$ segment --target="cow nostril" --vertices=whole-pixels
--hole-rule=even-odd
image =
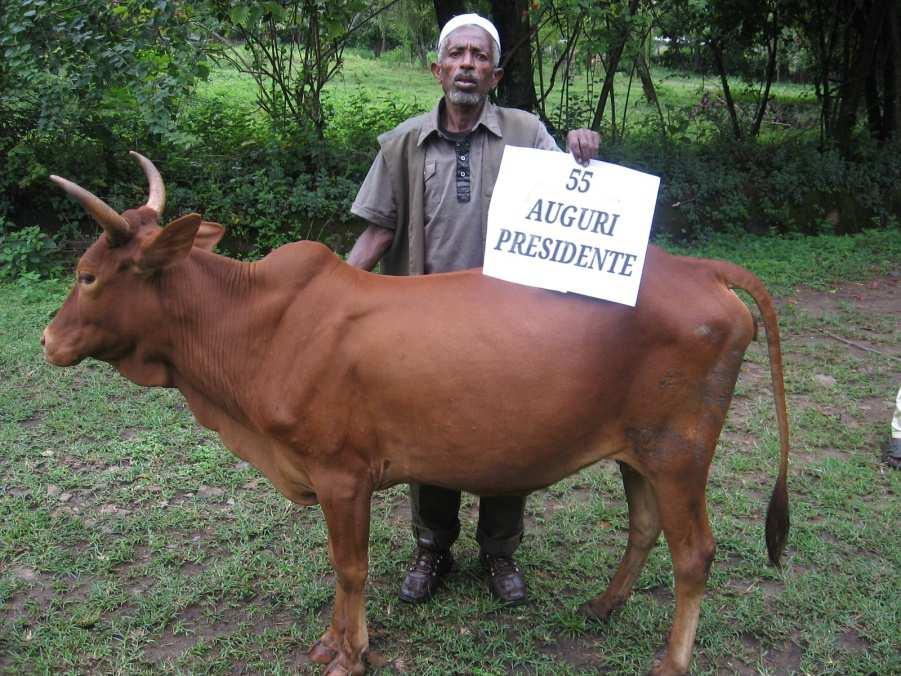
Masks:
[[[42,347],[46,345],[46,335],[43,331],[41,337],[40,342]]]

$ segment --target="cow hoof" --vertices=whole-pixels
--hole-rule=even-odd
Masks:
[[[684,669],[678,668],[666,659],[655,661],[653,666],[649,673],[649,676],[688,676],[689,671]]]
[[[356,664],[352,667],[348,666],[346,661],[339,655],[330,663],[325,672],[325,676],[359,676],[365,673],[365,669],[362,660],[358,660]]]
[[[602,622],[608,620],[612,613],[624,603],[622,601],[614,602],[607,601],[603,598],[595,598],[585,603],[579,607],[579,612],[587,618]]]
[[[313,662],[321,664],[327,665],[334,661],[337,654],[337,651],[327,646],[319,639],[308,652],[308,655]]]

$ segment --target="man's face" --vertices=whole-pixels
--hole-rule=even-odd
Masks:
[[[490,35],[483,29],[477,26],[462,26],[454,31],[446,38],[443,53],[438,55],[438,62],[431,65],[432,73],[441,84],[447,98],[452,103],[463,106],[479,106],[500,80],[504,70],[494,67],[493,55],[494,43]]]

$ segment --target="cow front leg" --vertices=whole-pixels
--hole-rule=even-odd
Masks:
[[[328,665],[335,659],[338,654],[344,627],[346,623],[339,615],[339,610],[345,606],[342,600],[343,593],[340,585],[337,584],[331,623],[326,631],[309,650],[308,655],[312,661],[319,664]],[[334,561],[331,552],[331,548],[329,545],[330,560]]]
[[[644,476],[627,464],[619,462],[621,474],[629,511],[629,532],[627,546],[622,560],[606,591],[588,602],[583,607],[584,611],[597,618],[603,620],[628,599],[646,561],[650,551],[656,544],[661,528],[656,499],[652,486]]]
[[[675,581],[676,609],[665,655],[651,670],[653,675],[666,676],[688,673],[699,618],[700,606],[705,590],[709,569],[714,557],[715,545],[709,525],[706,508],[705,483],[700,472],[692,478],[682,477],[681,482],[670,479],[654,485],[663,529],[672,557]]]
[[[368,549],[371,490],[365,486],[333,479],[325,484],[330,487],[318,495],[327,522],[330,559],[335,569],[337,578],[334,610],[331,624],[325,633],[311,650],[310,655],[314,661],[328,664],[325,673],[329,676],[339,676],[347,674],[360,674],[364,672],[363,656],[368,648],[368,634],[365,617],[364,587],[368,573]]]

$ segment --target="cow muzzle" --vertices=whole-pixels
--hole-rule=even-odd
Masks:
[[[61,367],[72,366],[81,362],[84,357],[79,355],[71,350],[67,351],[61,347],[59,342],[50,331],[48,326],[43,332],[40,340],[43,351],[44,358],[48,363]]]

